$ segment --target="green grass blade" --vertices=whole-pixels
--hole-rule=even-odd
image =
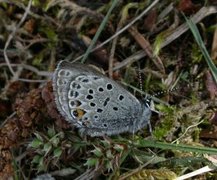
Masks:
[[[203,55],[207,63],[209,68],[216,83],[217,83],[217,69],[210,56],[204,44],[197,27],[192,21],[191,19],[188,19],[184,16],[187,23],[197,43],[200,48]]]
[[[115,7],[119,1],[117,0],[113,0],[112,4],[103,20],[98,29],[94,37],[85,53],[81,61],[83,63],[84,63],[90,53],[93,48],[93,47],[95,44],[100,35],[106,24],[112,11]]]
[[[145,140],[141,139],[134,143],[134,146],[141,147],[151,147],[163,149],[174,150],[189,152],[191,152],[203,154],[213,154],[217,155],[217,150],[216,148],[212,148],[199,146],[195,146],[180,144],[173,144],[161,142],[158,142],[149,140]]]

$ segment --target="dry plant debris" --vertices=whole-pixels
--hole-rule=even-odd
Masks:
[[[214,155],[205,158],[200,154],[192,151],[184,152],[177,149],[169,149],[157,147],[149,148],[138,143],[146,140],[159,141],[176,145],[182,144],[200,147],[217,147],[217,85],[207,64],[186,23],[182,13],[193,21],[197,25],[206,47],[214,63],[217,63],[216,38],[217,30],[216,23],[217,5],[215,1],[196,1],[187,0],[171,1],[153,1],[154,5],[146,3],[149,1],[120,1],[112,12],[95,45],[95,50],[89,55],[86,63],[90,63],[102,68],[114,79],[129,85],[129,90],[140,96],[140,79],[142,79],[142,89],[149,94],[153,94],[159,91],[168,91],[159,97],[164,103],[156,102],[156,109],[161,113],[152,115],[151,122],[153,130],[152,135],[146,128],[133,135],[127,134],[111,137],[93,138],[81,136],[77,129],[68,124],[56,109],[51,81],[52,73],[58,61],[63,59],[71,61],[80,60],[100,26],[113,1],[85,1],[54,0],[40,1],[36,0],[24,1],[0,1],[0,118],[1,122],[0,131],[0,179],[28,179],[45,177],[49,179],[85,179],[89,178],[126,179],[151,179],[172,179],[207,165],[216,165]],[[207,179],[217,177],[216,172],[202,174],[196,177]],[[175,91],[169,92],[174,87]],[[147,7],[151,9],[146,12]]]

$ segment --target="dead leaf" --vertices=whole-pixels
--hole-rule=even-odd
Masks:
[[[195,4],[193,4],[191,0],[181,0],[179,3],[177,10],[178,8],[178,10],[183,12],[188,15],[193,14],[199,10],[200,6],[201,5]]]
[[[212,100],[216,97],[214,96],[217,96],[217,85],[212,76],[209,70],[207,70],[206,73],[206,77],[205,84],[206,82],[206,87],[210,95],[210,97]]]

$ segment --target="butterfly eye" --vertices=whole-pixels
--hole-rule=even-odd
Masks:
[[[149,108],[150,108],[151,102],[151,98],[145,98],[144,101],[144,105]]]

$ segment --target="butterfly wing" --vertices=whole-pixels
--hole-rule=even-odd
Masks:
[[[105,134],[111,135],[114,134],[118,134],[122,132],[130,131],[131,132],[139,128],[138,126],[143,125],[141,118],[145,118],[147,117],[142,117],[144,113],[144,106],[131,94],[119,84],[96,71],[93,68],[78,64],[74,64],[64,61],[59,63],[58,67],[54,74],[53,84],[56,96],[56,100],[57,106],[62,115],[70,122],[71,122],[83,131],[92,136],[101,136]]]
[[[60,61],[56,69],[55,70],[53,77],[53,89],[54,91],[56,104],[59,111],[62,115],[62,116],[66,118],[66,120],[70,121],[72,120],[69,107],[68,104],[68,97],[69,85],[72,80],[79,75],[84,74],[92,74],[92,76],[95,72],[96,74],[100,73],[96,71],[85,67],[80,64],[74,63],[70,63],[66,61]]]

